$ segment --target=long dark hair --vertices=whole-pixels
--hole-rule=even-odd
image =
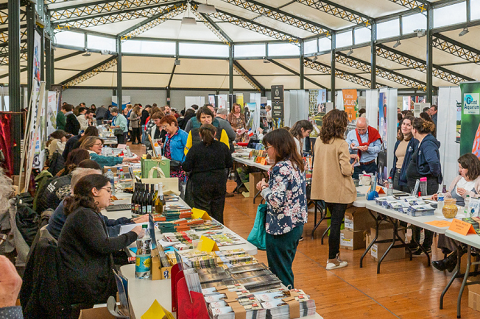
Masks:
[[[290,130],[290,132],[293,136],[299,140],[300,140],[303,138],[302,133],[302,127],[305,132],[309,130],[312,131],[313,129],[313,125],[310,121],[306,120],[300,120],[296,122]]]
[[[78,167],[81,162],[85,160],[90,159],[90,155],[88,151],[84,149],[74,149],[68,154],[66,162],[64,164],[64,168],[58,172],[56,176],[61,176],[66,175],[70,173],[76,168]]]
[[[270,132],[265,135],[262,142],[265,146],[270,145],[275,149],[275,164],[281,161],[290,160],[300,171],[304,172],[304,164],[303,160],[297,150],[294,138],[287,130],[282,129],[278,129]]]
[[[83,136],[79,139],[76,145],[80,146],[81,144],[86,138],[91,136],[98,137],[99,135],[98,129],[94,126],[89,126],[85,131]]]
[[[199,132],[201,135],[203,142],[208,146],[212,144],[214,142],[215,138],[216,129],[213,125],[209,124],[204,124],[200,127]]]
[[[409,138],[405,138],[401,130],[401,127],[403,123],[405,120],[409,120],[411,122],[411,126],[413,127],[413,123],[415,119],[414,117],[410,115],[406,115],[403,119],[400,120],[399,125],[399,133],[397,136],[397,140],[402,141],[402,140],[409,141],[413,136],[411,132],[408,137]]]
[[[100,210],[97,205],[92,191],[94,187],[99,190],[104,187],[109,183],[109,179],[101,174],[92,174],[94,175],[89,175],[82,178],[77,182],[73,191],[75,195],[70,196],[65,199],[65,205],[64,210],[66,217],[80,207],[89,208],[93,210],[98,213],[100,213]]]
[[[463,155],[458,159],[458,163],[465,169],[468,169],[467,176],[472,181],[476,179],[480,174],[480,161],[477,156],[471,153],[468,153]]]
[[[320,137],[323,143],[326,144],[330,142],[334,138],[344,139],[344,134],[347,127],[348,121],[348,117],[346,112],[337,109],[333,109],[324,116],[322,120],[322,127],[320,133]]]

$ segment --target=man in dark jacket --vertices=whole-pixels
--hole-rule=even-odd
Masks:
[[[72,111],[73,110],[73,106],[69,104],[68,104],[64,106],[64,108],[67,112],[65,114],[66,122],[65,127],[65,131],[69,133],[77,136],[80,129],[80,124],[75,116]]]
[[[106,114],[108,110],[107,109],[104,105],[100,105],[102,106],[98,108],[95,113],[96,118],[97,122],[97,125],[101,125],[103,120],[104,120]]]
[[[231,125],[226,119],[226,118],[228,111],[225,109],[218,109],[218,112],[215,112],[215,110],[213,110],[215,115],[216,115],[215,119],[219,121],[219,126],[217,127],[224,129],[229,139],[230,148],[230,152],[233,153],[235,149],[234,148],[233,142],[235,141],[236,135],[236,134]]]

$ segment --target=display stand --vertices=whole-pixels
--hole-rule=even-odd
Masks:
[[[203,294],[196,292],[189,292],[184,275],[183,270],[181,270],[179,264],[175,264],[172,268],[171,288],[172,292],[172,312],[177,312],[177,319],[209,319],[209,316]]]

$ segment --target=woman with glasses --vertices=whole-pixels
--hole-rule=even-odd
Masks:
[[[287,130],[279,129],[265,135],[263,141],[269,158],[274,161],[274,165],[269,171],[269,179],[268,184],[264,179],[256,185],[267,205],[267,211],[265,223],[266,227],[266,249],[269,268],[282,282],[286,287],[294,288],[294,277],[292,266],[298,244],[303,232],[304,225],[307,221],[307,211],[306,184],[303,161],[296,149],[294,138]]]
[[[109,237],[100,211],[109,206],[112,186],[107,178],[99,174],[82,177],[74,187],[74,196],[66,197],[64,212],[67,217],[59,237],[58,246],[66,273],[68,285],[70,287],[69,294],[71,304],[80,304],[91,305],[106,302],[109,296],[115,296],[117,289],[113,272],[112,253],[125,248],[139,238],[143,237],[144,233],[141,226],[137,226],[127,233],[116,237]]]
[[[103,146],[103,142],[101,138],[95,137],[87,137],[80,146],[81,149],[86,149],[90,154],[90,159],[98,163],[103,170],[103,166],[114,166],[125,162],[129,162],[136,163],[140,160],[138,156],[131,158],[119,157],[109,156],[105,156],[101,155],[102,148]]]
[[[170,166],[171,170],[170,177],[178,177],[182,181],[185,179],[185,174],[181,166],[185,159],[184,150],[187,142],[188,134],[184,131],[178,127],[178,123],[174,115],[164,116],[160,121],[160,123],[163,129],[167,133],[165,142],[163,148],[163,153],[165,157],[171,160]],[[179,165],[172,165],[177,164]]]

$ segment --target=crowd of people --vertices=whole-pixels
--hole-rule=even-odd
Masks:
[[[35,259],[37,254],[44,254],[49,245],[57,246],[60,260],[65,270],[67,286],[77,288],[68,290],[68,302],[86,307],[105,302],[115,291],[115,281],[111,269],[126,262],[126,256],[119,251],[144,235],[140,225],[119,236],[119,227],[125,224],[146,222],[148,216],[110,220],[100,212],[109,206],[113,185],[102,174],[104,167],[139,161],[139,156],[127,157],[107,156],[102,153],[104,143],[96,126],[107,125],[114,133],[120,143],[145,144],[147,151],[160,150],[161,154],[170,160],[171,176],[185,184],[185,200],[189,206],[205,210],[222,224],[226,197],[234,195],[227,192],[227,180],[233,165],[232,155],[236,143],[247,139],[248,116],[239,104],[233,104],[231,111],[215,108],[210,104],[200,107],[193,105],[179,113],[169,106],[130,104],[123,110],[111,106],[87,107],[82,103],[76,107],[64,102],[57,118],[57,129],[48,140],[49,168],[57,166],[38,188],[35,194],[33,209],[39,214],[51,209],[51,216],[31,257]],[[347,133],[348,119],[346,111],[335,109],[326,114],[313,150],[314,155],[311,192],[307,194],[304,154],[311,146],[307,140],[315,126],[308,120],[299,120],[290,128],[272,129],[268,121],[256,131],[256,140],[263,145],[271,164],[267,179],[262,179],[256,186],[267,206],[265,225],[266,237],[266,250],[269,267],[285,286],[294,287],[293,263],[308,215],[308,199],[324,201],[331,216],[327,270],[345,267],[349,264],[340,258],[340,229],[347,207],[356,200],[357,193],[353,182],[363,173],[377,173],[383,142],[378,130],[370,126],[362,110],[353,129]],[[433,106],[416,118],[410,111],[398,112],[398,132],[394,152],[393,168],[389,173],[395,190],[411,192],[419,178],[427,177],[427,193],[421,195],[435,195],[443,181],[439,153],[440,144],[435,137],[437,108]],[[459,157],[459,176],[451,183],[446,196],[456,199],[458,205],[463,205],[466,196],[477,197],[480,192],[480,160],[471,153]],[[413,227],[413,236],[410,244],[414,254],[430,253],[433,239],[433,232],[424,229],[424,241],[420,243],[421,228]],[[432,263],[437,268],[451,270],[456,254],[456,244],[443,236],[439,238],[439,246],[449,257]],[[0,269],[8,270],[10,266],[0,257]],[[36,283],[28,283],[30,291],[38,288]],[[26,274],[35,272],[27,264]],[[23,296],[28,303],[30,296]]]

